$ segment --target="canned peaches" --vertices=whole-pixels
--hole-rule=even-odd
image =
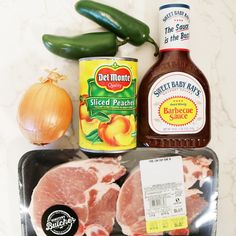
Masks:
[[[84,58],[79,61],[80,100],[79,109],[79,145],[81,149],[92,152],[121,152],[135,148],[137,144],[136,139],[137,133],[136,124],[137,120],[136,115],[137,75],[137,59],[129,58],[103,57],[105,58]]]

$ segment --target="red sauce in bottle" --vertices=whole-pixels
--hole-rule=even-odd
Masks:
[[[189,54],[189,6],[184,4],[169,4],[160,7],[160,29],[161,27],[160,53],[158,61],[151,67],[144,77],[140,85],[138,101],[139,107],[138,138],[140,143],[146,146],[155,147],[168,147],[179,148],[202,147],[207,145],[210,139],[210,94],[208,82],[203,74],[192,61]]]

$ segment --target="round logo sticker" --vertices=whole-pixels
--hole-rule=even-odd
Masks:
[[[56,236],[60,235],[65,236],[71,236],[75,234],[77,232],[79,224],[78,218],[76,214],[70,207],[63,205],[56,205],[47,209],[43,214],[41,223],[44,233],[48,236]]]

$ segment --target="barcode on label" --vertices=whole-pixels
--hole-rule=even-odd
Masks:
[[[162,197],[156,197],[158,198],[153,198],[149,200],[150,204],[150,207],[154,208],[158,207],[165,206],[167,205],[166,200],[166,198]]]

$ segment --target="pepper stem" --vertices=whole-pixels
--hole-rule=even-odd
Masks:
[[[129,38],[124,39],[123,41],[121,41],[117,39],[116,42],[118,47],[119,47],[125,44],[129,41]]]
[[[155,51],[154,55],[155,57],[159,55],[159,48],[157,44],[154,40],[155,39],[153,39],[149,36],[147,41],[154,45],[155,47]]]

